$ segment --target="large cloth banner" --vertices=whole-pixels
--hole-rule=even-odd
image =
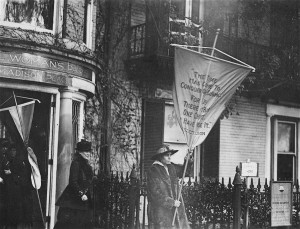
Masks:
[[[238,87],[253,68],[221,59],[180,47],[175,47],[175,78],[173,88],[173,99],[176,115],[179,123],[186,138],[187,144],[190,150],[203,142],[225,108],[226,104],[230,99]]]

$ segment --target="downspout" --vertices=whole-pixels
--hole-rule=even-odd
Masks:
[[[111,95],[110,84],[108,88],[107,89],[107,93],[106,91],[103,98],[104,100],[104,108],[103,106],[104,112],[103,111],[104,116],[103,119],[105,124],[104,129],[104,142],[101,143],[105,145],[105,161],[104,165],[105,165],[104,171],[107,173],[110,173],[111,166],[110,165],[111,142],[112,133],[111,124]],[[110,83],[110,71],[109,71],[111,63],[110,62],[112,53],[111,46],[111,8],[112,8],[110,0],[105,0],[105,13],[106,11],[105,19],[105,23],[104,44],[104,60],[105,66],[104,75],[105,73],[107,78],[108,76],[108,80]]]

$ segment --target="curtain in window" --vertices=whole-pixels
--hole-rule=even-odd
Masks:
[[[19,23],[23,24],[42,28],[52,30],[53,18],[53,14],[54,0],[0,0],[0,21]]]

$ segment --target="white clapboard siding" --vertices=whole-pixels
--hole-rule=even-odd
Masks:
[[[237,104],[236,109],[239,114],[238,116],[235,111],[228,119],[225,118],[220,121],[220,144],[219,177],[229,178],[227,177],[234,177],[235,173],[235,168],[242,162],[246,162],[247,158],[254,162],[259,162],[259,177],[264,178],[265,166],[265,153],[266,131],[266,106],[258,99],[249,99],[241,97],[236,97]]]

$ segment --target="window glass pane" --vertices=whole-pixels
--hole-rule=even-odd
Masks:
[[[185,0],[178,1],[174,0],[172,0],[171,5],[172,9],[171,7],[171,13],[175,14],[170,16],[177,18],[184,20],[182,19],[185,19]]]
[[[277,179],[278,181],[283,180],[292,181],[293,179],[294,164],[293,159],[294,156],[293,155],[289,155],[279,154],[277,160],[277,167],[278,165],[277,174]]]
[[[53,28],[53,18],[54,0],[1,0],[0,7],[0,21],[4,22],[8,22],[19,23],[23,25],[27,25],[52,30]]]
[[[278,123],[278,151],[281,152],[295,152],[295,125],[291,123]]]

